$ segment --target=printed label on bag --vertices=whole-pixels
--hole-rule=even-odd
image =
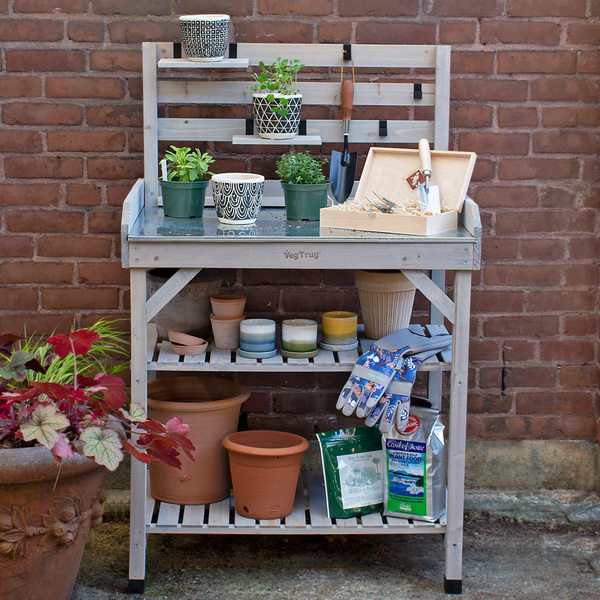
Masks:
[[[386,439],[386,451],[388,474],[388,509],[392,512],[405,513],[425,516],[427,507],[425,489],[426,461],[426,443],[391,439]]]
[[[340,483],[343,509],[347,509],[380,503],[383,501],[383,459],[381,451],[372,451],[338,456],[337,461]]]

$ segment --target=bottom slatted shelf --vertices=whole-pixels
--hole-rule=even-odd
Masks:
[[[445,514],[435,523],[406,519],[387,517],[375,513],[347,519],[330,519],[327,515],[326,500],[322,474],[317,472],[302,473],[298,486],[293,512],[283,519],[269,520],[256,520],[241,516],[235,510],[233,497],[212,504],[199,506],[185,505],[176,505],[148,498],[146,528],[148,533],[168,533],[247,534],[251,533],[270,534],[421,534],[441,534],[445,532]]]

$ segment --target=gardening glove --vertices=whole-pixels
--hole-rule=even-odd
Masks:
[[[378,340],[370,346],[370,350],[362,355],[357,361],[347,382],[341,390],[336,407],[349,417],[356,409],[359,417],[365,416],[379,401],[395,374],[395,368],[402,356],[411,348],[419,348],[431,338],[414,333],[408,329],[403,329]]]

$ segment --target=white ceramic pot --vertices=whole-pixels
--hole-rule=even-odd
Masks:
[[[213,198],[218,219],[221,223],[237,225],[250,224],[255,222],[260,210],[264,185],[264,176],[256,174],[240,173],[225,173],[212,176]]]
[[[193,61],[208,62],[215,62],[223,59],[228,48],[230,16],[223,14],[198,14],[182,16],[179,19],[183,47],[188,59]]]
[[[267,139],[290,139],[296,136],[298,133],[301,115],[302,101],[302,94],[289,95],[260,93],[253,94],[253,111],[257,133],[259,137]],[[285,106],[287,113],[282,115],[272,110],[272,106]],[[268,96],[273,96],[273,101],[269,100]],[[281,104],[283,99],[286,104]]]

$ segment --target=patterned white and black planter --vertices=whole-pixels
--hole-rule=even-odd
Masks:
[[[215,62],[223,59],[227,50],[229,39],[229,29],[230,19],[229,15],[219,14],[182,15],[179,19],[183,47],[188,60],[203,62]]]
[[[213,175],[212,180],[213,198],[218,219],[221,223],[233,225],[249,225],[255,222],[261,207],[264,184],[264,176],[256,174],[240,173],[225,173]]]
[[[301,115],[302,99],[302,94],[290,95],[274,94],[274,101],[269,100],[266,93],[253,94],[253,111],[257,133],[259,137],[267,139],[289,139],[295,137],[298,133]],[[289,110],[284,116],[272,111],[273,104],[283,106]],[[287,103],[282,105],[281,99],[287,99]]]

